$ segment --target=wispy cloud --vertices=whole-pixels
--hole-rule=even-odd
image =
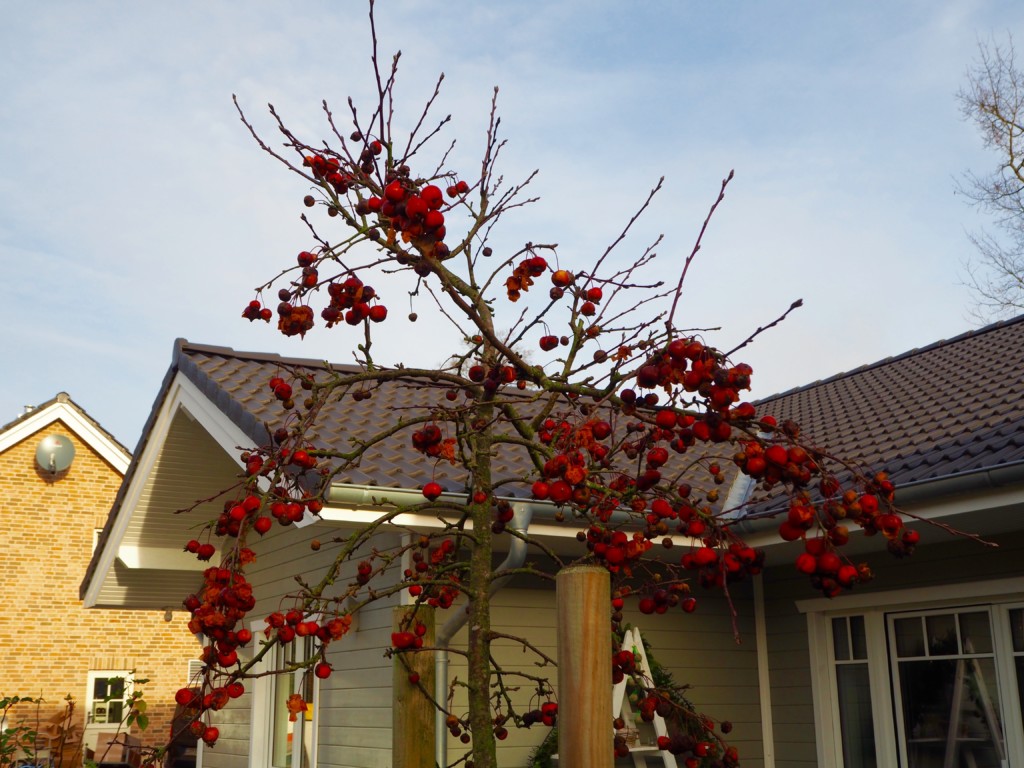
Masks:
[[[722,343],[739,340],[801,296],[807,306],[748,352],[764,395],[963,331],[967,297],[956,279],[976,215],[953,196],[951,178],[965,168],[987,166],[980,143],[960,120],[952,97],[981,37],[1022,26],[1024,7],[981,0],[887,4],[715,4],[695,1],[635,3],[584,0],[426,3],[399,0],[380,4],[382,50],[403,49],[400,92],[413,116],[441,70],[448,76],[438,114],[453,113],[459,164],[474,166],[492,86],[500,84],[509,179],[542,169],[533,189],[543,202],[510,218],[494,243],[510,249],[527,240],[558,242],[562,259],[585,259],[605,246],[660,175],[668,177],[665,189],[618,258],[628,261],[662,231],[666,261],[685,255],[722,176],[734,167],[738,173],[686,289],[685,318],[696,325],[723,325]],[[343,331],[297,343],[237,317],[252,288],[289,262],[309,240],[299,217],[303,186],[258,150],[237,119],[229,96],[235,92],[268,139],[278,140],[264,105],[272,101],[298,133],[312,141],[325,133],[321,98],[343,113],[348,94],[364,104],[371,95],[365,3],[312,0],[299,6],[270,3],[25,3],[8,10],[0,35],[0,279],[6,311],[0,346],[15,375],[0,376],[0,421],[65,389],[126,444],[133,444],[166,367],[173,338],[344,360],[349,346]],[[395,287],[393,331],[381,338],[382,358],[428,364],[443,359],[459,339],[424,309],[414,327],[403,320],[403,287]]]

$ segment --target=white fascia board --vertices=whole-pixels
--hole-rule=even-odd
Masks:
[[[79,438],[93,449],[119,473],[123,476],[127,470],[131,458],[120,446],[88,420],[84,418],[80,412],[69,403],[59,401],[34,412],[26,418],[0,435],[0,453],[59,420],[69,427]]]
[[[318,514],[322,520],[343,525],[358,526],[368,525],[380,519],[385,513],[383,507],[376,509],[357,509],[334,507],[326,507]],[[441,529],[454,523],[454,519],[446,521],[439,517],[425,514],[406,513],[393,518],[387,525],[405,529],[422,530],[432,530]],[[575,539],[580,526],[569,523],[564,524],[531,522],[528,529],[529,536],[543,536]],[[465,527],[467,531],[472,531],[472,521],[467,521]]]
[[[204,429],[240,467],[244,466],[240,458],[240,447],[250,446],[253,440],[228,418],[220,408],[207,397],[186,377],[179,372],[172,383],[171,388],[173,414],[180,406],[201,425]]]
[[[93,576],[83,596],[84,607],[94,607],[97,602],[107,575],[120,555],[123,540],[132,516],[164,445],[173,420],[179,409],[183,409],[201,424],[222,448],[241,465],[236,446],[247,444],[251,440],[236,426],[186,377],[179,372],[171,382],[168,392],[148,434],[141,455],[136,457],[136,466],[111,530],[99,555]],[[126,549],[125,556],[130,560],[134,558]]]

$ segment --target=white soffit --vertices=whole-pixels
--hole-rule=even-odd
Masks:
[[[251,439],[240,429],[186,377],[179,372],[172,381],[162,405],[145,440],[141,454],[136,457],[136,466],[102,550],[99,554],[93,576],[83,596],[85,607],[96,605],[103,588],[104,582],[118,560],[130,568],[150,568],[186,571],[202,570],[205,565],[186,553],[168,549],[146,549],[122,544],[133,514],[145,489],[166,440],[175,416],[180,410],[199,423],[227,454],[241,467],[238,447],[251,443]]]

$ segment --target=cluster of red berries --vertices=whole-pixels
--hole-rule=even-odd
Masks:
[[[663,587],[659,586],[650,590],[637,601],[637,610],[646,615],[656,614],[660,615],[677,606],[687,613],[692,613],[697,607],[697,600],[689,594],[689,584],[677,582]],[[612,604],[614,609],[618,604],[621,611],[622,597],[613,598]]]
[[[586,504],[590,492],[586,485],[589,472],[584,452],[577,450],[573,450],[557,454],[546,462],[542,471],[544,479],[536,481],[530,489],[534,498],[540,500],[549,500],[557,505],[563,505],[571,501],[581,505]]]
[[[304,157],[304,164],[331,199],[327,209],[329,215],[336,216],[341,212],[341,202],[336,198],[345,196],[354,190],[365,190],[367,194],[358,191],[352,210],[356,216],[363,217],[362,224],[349,217],[348,222],[369,240],[379,240],[383,229],[390,245],[398,237],[414,246],[423,258],[411,260],[413,269],[422,276],[429,274],[432,268],[425,260],[447,258],[451,252],[445,242],[445,194],[437,184],[413,180],[409,166],[402,165],[388,170],[381,188],[370,177],[377,172],[377,158],[385,149],[380,140],[367,140],[359,131],[352,134],[353,140],[365,142],[357,162],[326,153],[314,153]],[[387,310],[381,305],[361,307],[373,294],[369,293],[349,306],[332,293],[332,302],[322,313],[329,328],[344,319],[347,324],[356,325],[366,319],[379,322],[386,318]],[[303,335],[313,326],[313,312],[308,306],[291,303],[292,293],[282,289],[282,303],[278,308],[280,331],[286,335]],[[294,284],[300,294],[319,285],[316,264],[323,256],[303,251],[299,258],[302,275]],[[461,180],[448,185],[446,192],[449,198],[455,199],[468,193],[471,185]],[[243,316],[252,319],[268,319],[261,306],[254,309],[247,308]],[[303,200],[307,208],[316,205],[316,198],[308,194]],[[409,257],[398,254],[395,259],[405,266],[410,263]],[[367,228],[364,217],[373,217],[375,221]]]
[[[613,684],[617,684],[623,681],[627,675],[632,675],[637,669],[635,656],[632,651],[624,649],[613,653],[612,658],[612,680]]]
[[[391,633],[391,644],[394,649],[399,651],[408,650],[415,650],[423,647],[424,642],[423,638],[427,630],[426,626],[422,622],[416,621],[412,626],[412,631],[404,630]]]
[[[349,191],[349,187],[356,183],[356,179],[349,174],[342,171],[340,161],[335,157],[314,154],[304,157],[304,166],[310,168],[314,178],[330,185],[338,195],[345,195]],[[382,148],[379,142],[372,142],[378,147]],[[380,150],[375,153],[379,154]]]
[[[668,391],[680,384],[686,392],[702,394],[711,409],[722,412],[738,399],[738,391],[749,389],[752,370],[748,365],[742,363],[728,368],[722,355],[694,338],[672,340],[664,349],[649,357],[636,373],[637,385],[643,389],[663,388]]]
[[[322,503],[315,499],[307,500],[284,497],[278,498],[271,502],[269,509],[272,516],[281,526],[287,526],[293,523],[301,522],[304,517],[307,508],[316,513],[322,508]],[[254,521],[254,530],[265,533],[269,527],[269,523],[263,523],[257,527],[256,523],[269,519],[264,517]]]
[[[420,538],[418,548],[411,554],[412,566],[404,571],[404,578],[408,582],[410,595],[434,608],[447,609],[451,606],[460,593],[459,585],[460,579],[458,574],[449,568],[454,559],[456,551],[455,542],[451,539],[443,539],[437,548],[430,550],[430,539],[425,536]],[[438,575],[442,570],[444,574]]]
[[[238,663],[238,648],[248,645],[253,637],[248,629],[238,628],[245,616],[255,605],[252,587],[241,572],[222,567],[210,567],[204,573],[204,586],[197,594],[189,595],[183,603],[191,615],[188,627],[193,634],[207,638],[209,642],[202,650],[200,657],[207,669],[222,668],[223,684],[213,685],[210,677],[202,686],[181,688],[176,692],[175,699],[180,706],[193,710],[194,721],[190,725],[193,734],[212,746],[219,738],[219,731],[214,727],[204,725],[199,718],[203,712],[219,710],[244,693],[244,686],[227,670]]]
[[[295,305],[283,301],[278,307],[278,329],[284,336],[302,336],[314,326],[313,310],[307,305]]]
[[[678,733],[670,736],[658,736],[657,743],[659,749],[666,750],[675,756],[684,758],[683,765],[687,768],[700,768],[700,766],[713,765],[725,768],[736,768],[739,764],[739,757],[737,749],[731,746],[723,748],[719,742],[712,737],[703,740],[686,733]]]
[[[452,738],[459,738],[462,744],[469,744],[472,739],[468,731],[463,731],[463,725],[459,718],[453,714],[449,714],[446,718],[446,725]]]
[[[505,532],[507,524],[513,520],[515,514],[511,503],[503,499],[499,499],[493,503],[494,513],[494,521],[491,528],[493,534],[500,534]]]
[[[291,609],[283,613],[278,611],[270,614],[265,619],[267,626],[263,632],[268,638],[272,636],[282,643],[287,644],[293,642],[296,638],[313,637],[319,641],[324,651],[330,642],[340,639],[350,630],[352,620],[350,614],[342,614],[321,622],[311,619],[299,609]]]
[[[364,284],[358,277],[350,276],[341,281],[332,281],[327,288],[331,300],[329,305],[322,310],[321,315],[326,322],[327,327],[331,327],[343,319],[346,324],[355,326],[367,319],[374,322],[383,322],[387,316],[387,308],[382,304],[369,304],[378,298],[375,290],[370,286]]]
[[[269,322],[273,316],[272,311],[268,308],[262,306],[260,301],[252,299],[242,312],[242,317],[250,321],[261,320]]]
[[[376,168],[376,158],[383,152],[384,146],[379,140],[370,140],[365,143],[359,157],[359,170],[364,174],[370,174],[374,172]],[[350,138],[354,141],[366,141],[360,132],[356,131],[351,134]]]
[[[188,625],[192,634],[204,636],[217,644],[215,657],[209,661],[225,668],[233,666],[238,656],[231,655],[238,647],[246,645],[252,637],[248,630],[236,628],[246,615],[256,605],[252,587],[242,572],[223,567],[213,567],[205,569],[203,588],[197,593],[188,596],[182,604],[192,614]]]
[[[280,376],[274,376],[268,381],[268,385],[277,399],[283,403],[287,403],[292,400],[293,394],[292,386]]]
[[[474,383],[481,384],[486,392],[494,393],[502,386],[516,382],[519,389],[525,389],[527,383],[525,379],[520,378],[515,367],[507,365],[501,365],[488,368],[483,365],[476,364],[471,366],[467,372],[468,378]]]
[[[525,712],[522,717],[522,725],[527,728],[536,723],[540,723],[551,728],[557,724],[557,718],[558,706],[556,702],[546,701],[538,708]]]
[[[199,560],[204,561],[210,561],[216,552],[216,546],[209,542],[203,543],[196,539],[192,539],[187,542],[184,548],[187,552],[196,555]]]
[[[435,424],[428,424],[420,429],[413,432],[411,439],[413,448],[431,458],[441,458],[444,446],[442,430]]]
[[[534,279],[540,277],[546,270],[548,266],[547,261],[541,256],[532,256],[524,260],[514,268],[513,273],[505,282],[507,295],[510,301],[515,302],[521,297],[521,293],[527,291],[534,283]]]
[[[414,242],[425,255],[444,258],[449,251],[443,242],[446,232],[444,213],[440,210],[444,207],[444,199],[441,189],[433,184],[428,184],[419,189],[408,178],[396,177],[390,180],[383,189],[383,197],[371,196],[358,202],[355,210],[358,215],[378,215],[378,220],[385,230],[391,230],[402,235],[405,242]],[[460,188],[456,195],[469,189],[465,182],[459,182]]]
[[[621,570],[628,572],[632,565],[641,559],[652,546],[652,542],[639,531],[629,535],[620,530],[610,530],[596,524],[591,524],[585,534],[586,545],[598,563],[604,565],[613,575]]]
[[[783,481],[795,488],[805,488],[820,471],[818,464],[803,447],[795,444],[788,446],[778,443],[767,445],[751,440],[741,440],[738,444],[739,450],[734,456],[734,461],[742,472],[761,483],[766,490]],[[774,428],[775,420],[769,416],[761,420],[762,428]]]
[[[702,546],[697,547],[682,556],[680,563],[683,568],[697,573],[702,586],[708,588],[721,586],[727,582],[758,574],[762,571],[764,559],[764,552],[735,541],[729,544],[724,550],[718,548],[715,534],[709,534],[701,541]]]
[[[812,577],[818,589],[830,597],[838,595],[843,588],[850,589],[854,584],[870,580],[871,574],[866,565],[856,566],[841,559],[827,538],[805,539],[805,551],[796,558],[795,564],[798,571]]]
[[[545,335],[540,337],[539,344],[540,349],[544,351],[550,351],[558,347],[560,343],[564,343],[564,345],[568,345],[568,337],[560,337],[553,335]]]

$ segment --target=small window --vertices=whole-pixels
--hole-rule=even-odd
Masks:
[[[86,699],[86,717],[88,723],[117,725],[121,723],[127,714],[127,703],[131,690],[132,677],[130,671],[116,670],[93,670],[88,673],[88,685]]]

